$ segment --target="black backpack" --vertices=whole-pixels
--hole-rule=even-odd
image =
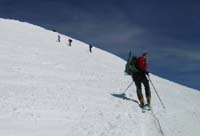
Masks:
[[[125,66],[125,74],[130,75],[135,74],[133,73],[138,72],[137,65],[137,59],[139,59],[135,56],[131,56],[131,53],[129,53],[129,56],[127,62]]]

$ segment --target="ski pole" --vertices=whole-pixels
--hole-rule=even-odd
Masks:
[[[122,94],[124,94],[130,87],[133,83],[133,80],[124,91]]]
[[[159,100],[163,108],[165,109],[165,106],[162,101],[154,85],[149,76],[148,74],[148,78],[151,84],[154,89]]]

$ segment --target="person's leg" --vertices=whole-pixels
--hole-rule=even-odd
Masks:
[[[143,84],[145,88],[145,92],[148,105],[152,104],[151,103],[151,93],[148,79],[145,77],[147,76],[145,76],[142,81]]]
[[[135,80],[136,89],[138,100],[139,100],[141,105],[144,105],[144,100],[142,92],[141,82],[139,80]]]

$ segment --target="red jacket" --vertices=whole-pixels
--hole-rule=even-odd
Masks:
[[[143,72],[147,72],[147,68],[148,66],[146,62],[146,60],[143,56],[138,58],[138,63],[137,61],[139,69],[140,70]]]

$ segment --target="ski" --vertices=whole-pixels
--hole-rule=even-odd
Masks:
[[[141,107],[141,112],[144,113],[147,111],[151,111],[152,107],[151,109],[151,105],[150,107],[147,103],[146,105],[139,105],[140,109]]]

